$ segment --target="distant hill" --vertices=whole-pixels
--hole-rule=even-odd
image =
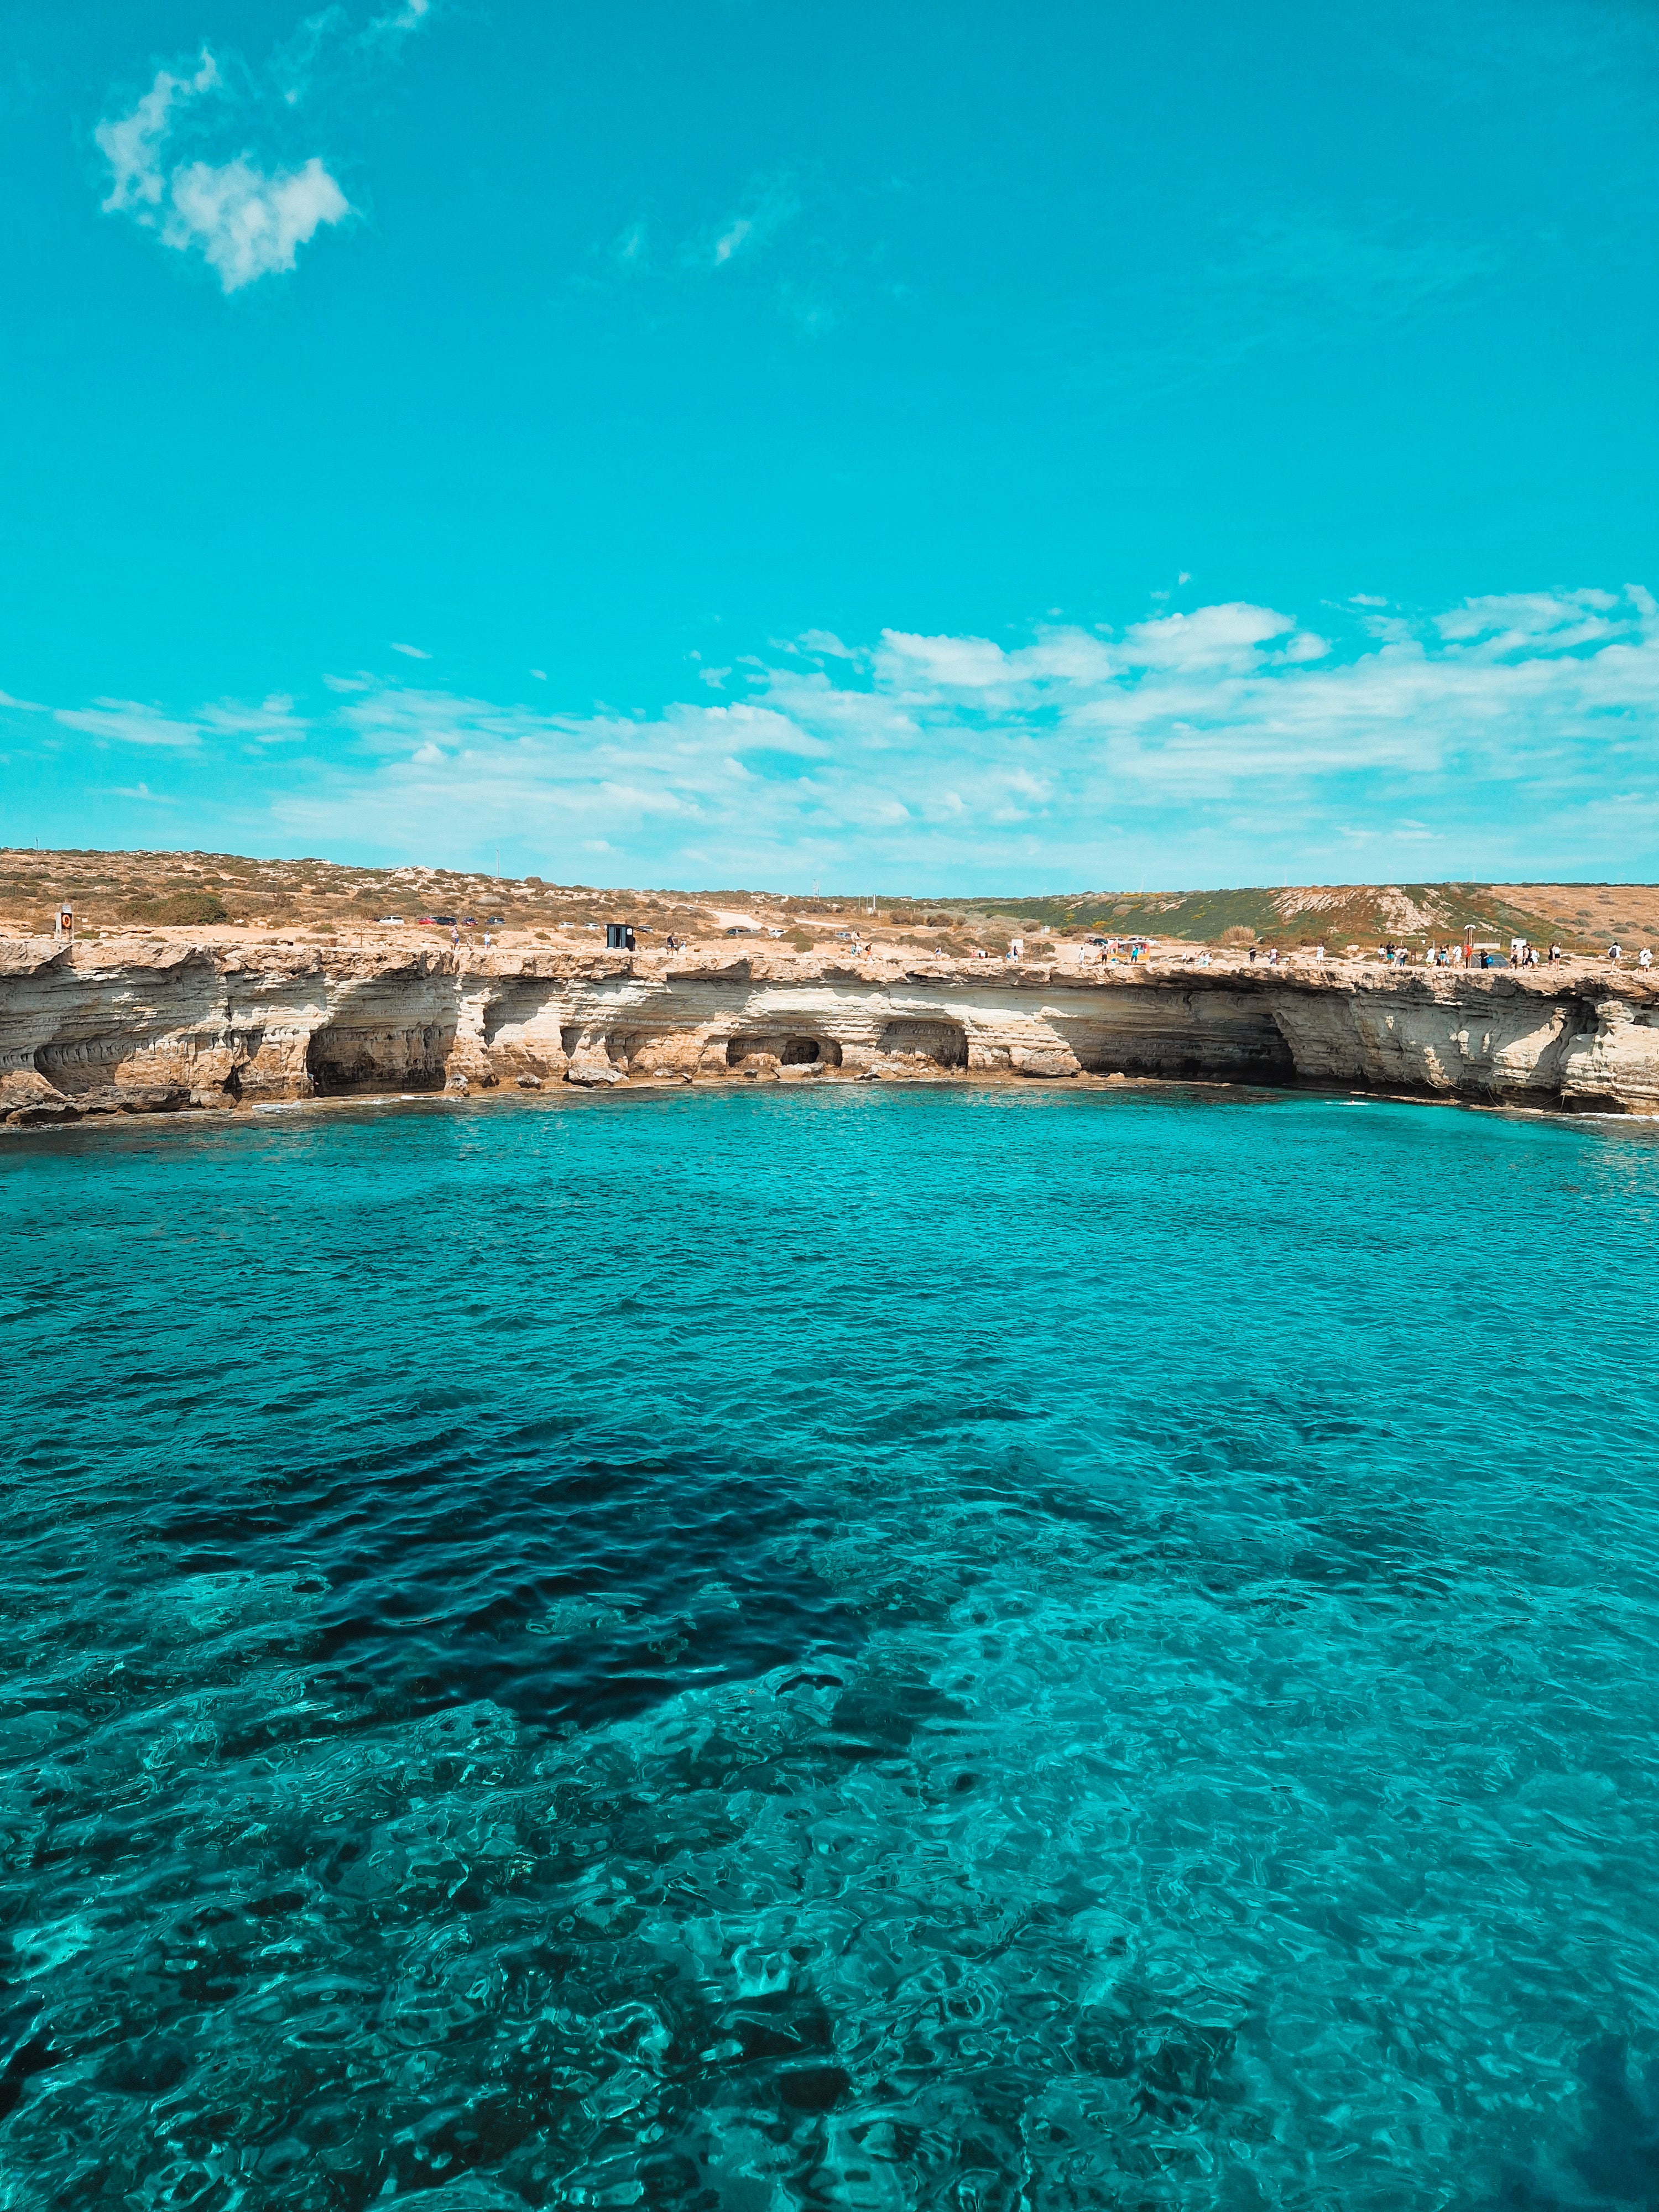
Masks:
[[[326,939],[361,934],[384,916],[459,915],[538,939],[629,919],[648,937],[723,935],[737,911],[806,945],[851,927],[872,928],[870,895],[787,896],[730,885],[718,890],[610,889],[441,869],[355,867],[313,859],[265,860],[207,854],[23,850],[0,850],[0,934],[50,932],[56,902],[70,898],[83,936],[125,928],[295,929]],[[873,919],[883,931],[945,949],[1002,945],[1020,932],[1141,933],[1170,940],[1217,943],[1228,930],[1253,932],[1260,943],[1287,948],[1322,940],[1332,950],[1455,937],[1472,925],[1478,938],[1504,943],[1513,934],[1593,952],[1617,939],[1659,945],[1659,886],[1612,884],[1495,884],[1461,882],[1123,892],[1102,890],[1054,896],[940,898],[878,894]]]
[[[1187,941],[1216,942],[1228,928],[1252,928],[1263,944],[1287,946],[1320,939],[1334,947],[1390,939],[1409,943],[1461,935],[1472,924],[1478,936],[1505,941],[1511,934],[1601,947],[1616,938],[1659,938],[1659,886],[1597,884],[1495,884],[1456,883],[1243,888],[1194,891],[1096,892],[1025,899],[930,902],[931,909],[1013,918],[1059,929],[1084,922],[1119,934],[1137,932]]]

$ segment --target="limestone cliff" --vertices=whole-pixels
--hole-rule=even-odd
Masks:
[[[15,1125],[104,1113],[481,1086],[704,1079],[810,1081],[953,1073],[1050,1079],[1117,1074],[1344,1086],[1547,1107],[1659,1112],[1659,991],[1636,975],[1587,963],[1530,971],[1399,970],[1349,962],[1080,966],[1074,957],[1021,965],[925,958],[911,963],[705,948],[676,955],[320,948],[128,938],[63,948],[40,939],[0,942],[0,1109]]]

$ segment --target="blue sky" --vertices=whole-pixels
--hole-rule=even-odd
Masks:
[[[204,848],[493,866],[586,882],[976,890],[1459,877],[1659,876],[1659,14],[1649,4],[970,5],[700,0],[567,8],[493,0],[342,0],[317,12],[255,0],[12,0],[0,84],[5,179],[0,843]]]

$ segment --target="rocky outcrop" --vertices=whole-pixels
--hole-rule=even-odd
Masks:
[[[969,1076],[1051,1081],[1122,1075],[1346,1087],[1544,1107],[1659,1113],[1659,992],[1636,975],[1589,964],[1527,971],[1397,970],[1354,963],[1081,967],[1072,959],[1013,966],[929,957],[910,963],[781,952],[582,955],[439,949],[350,951],[249,942],[228,946],[137,938],[64,948],[38,939],[0,944],[0,1110],[14,1126],[115,1113],[498,1085],[605,1087],[644,1082],[814,1082]]]

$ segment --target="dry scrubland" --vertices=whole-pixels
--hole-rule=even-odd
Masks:
[[[0,935],[49,933],[58,901],[71,900],[82,939],[131,930],[179,931],[207,942],[243,933],[346,945],[391,936],[421,931],[422,915],[469,917],[505,945],[582,945],[611,920],[631,921],[644,948],[666,934],[696,939],[720,935],[741,916],[780,932],[794,950],[810,951],[851,927],[944,953],[1004,950],[1011,935],[1048,930],[1060,938],[1139,931],[1184,943],[1254,942],[1289,950],[1320,939],[1333,951],[1459,935],[1472,923],[1478,936],[1505,942],[1514,933],[1593,955],[1617,939],[1632,949],[1659,942],[1659,886],[1615,884],[1437,884],[1261,888],[1201,892],[1083,893],[1050,897],[925,901],[865,894],[799,897],[751,891],[616,890],[428,868],[359,869],[313,860],[259,860],[219,854],[0,850]]]

